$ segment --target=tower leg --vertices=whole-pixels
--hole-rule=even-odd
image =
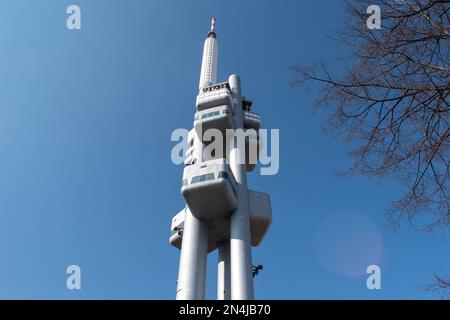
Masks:
[[[185,224],[181,249],[178,280],[176,298],[178,300],[201,300],[205,299],[205,288],[208,242],[208,231],[206,222],[196,218],[192,214],[188,207],[186,210]]]
[[[217,294],[217,300],[230,300],[231,296],[230,270],[230,244],[228,240],[219,244],[218,251],[218,271]]]
[[[232,143],[229,160],[231,169],[237,182],[237,190],[238,207],[231,215],[230,243],[231,297],[234,300],[250,300],[254,298],[252,267],[250,224],[246,170],[245,161],[245,150],[242,150],[242,146],[237,145],[236,141],[232,141]],[[235,119],[237,128],[243,128],[243,122],[244,114],[241,106],[242,100],[239,76],[233,74],[229,79],[230,87],[234,97],[237,101]]]

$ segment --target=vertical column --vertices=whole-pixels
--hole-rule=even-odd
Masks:
[[[218,271],[217,294],[217,300],[230,300],[231,296],[230,277],[230,244],[228,240],[220,243],[218,249]]]
[[[179,271],[176,300],[201,300],[205,299],[206,269],[207,265],[208,243],[208,229],[207,222],[193,216],[189,208],[186,208],[182,245],[181,247]],[[193,154],[194,158],[199,162],[203,161],[203,152],[204,146],[197,134],[195,133],[193,147],[194,147]]]
[[[206,222],[196,218],[192,214],[188,207],[186,208],[186,212],[182,244],[180,256],[180,260],[176,299],[179,300],[201,300],[205,299],[205,290],[206,272],[207,260],[208,238],[208,231]]]
[[[230,152],[229,160],[231,169],[237,182],[237,190],[238,207],[231,215],[230,259],[231,285],[231,299],[236,300],[250,300],[254,298],[252,271],[251,241],[250,232],[250,226],[247,181],[245,161],[245,151],[234,140]],[[236,100],[235,122],[236,128],[243,128],[243,123],[244,113],[242,109],[242,102],[240,80],[237,75],[231,75],[229,78],[230,87]]]

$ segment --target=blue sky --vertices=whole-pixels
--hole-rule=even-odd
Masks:
[[[244,95],[254,101],[254,109],[263,118],[263,128],[280,128],[280,172],[273,176],[259,176],[256,170],[248,176],[249,188],[271,193],[274,221],[261,246],[253,250],[254,262],[265,266],[255,281],[256,297],[262,299],[358,299],[437,298],[420,288],[431,281],[432,273],[447,273],[450,269],[449,240],[441,234],[421,234],[404,227],[397,233],[385,227],[384,210],[401,192],[400,186],[359,177],[341,178],[334,174],[350,165],[346,146],[320,133],[321,114],[312,115],[308,108],[315,97],[288,85],[293,76],[287,67],[294,62],[307,63],[321,56],[332,58],[345,50],[329,38],[339,29],[342,18],[340,1],[264,1],[100,0],[44,1],[0,0],[0,298],[109,299],[173,299],[175,294],[179,252],[168,244],[171,217],[185,205],[180,193],[182,167],[173,165],[170,158],[172,130],[192,127],[203,42],[209,27],[210,17],[215,14],[220,49],[219,77],[224,80],[232,73],[240,73]],[[66,27],[66,7],[77,3],[82,9],[82,31],[69,31]],[[379,264],[382,272],[382,290],[367,290],[365,269],[368,264]],[[66,290],[66,266],[78,264],[82,271],[82,290]],[[217,253],[212,253],[208,261],[207,298],[215,298]]]

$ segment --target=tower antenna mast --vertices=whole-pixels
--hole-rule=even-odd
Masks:
[[[180,300],[197,300],[205,298],[205,287],[207,255],[218,248],[217,298],[221,300],[249,300],[254,298],[253,278],[263,266],[253,267],[251,246],[258,246],[264,237],[272,221],[270,196],[266,193],[249,190],[247,186],[247,173],[254,169],[262,147],[259,136],[260,118],[258,114],[250,111],[251,102],[246,100],[241,94],[241,83],[238,75],[232,74],[226,82],[217,83],[218,45],[215,29],[215,17],[212,17],[210,30],[204,44],[199,85],[193,127],[188,136],[188,149],[185,156],[181,192],[187,204],[172,220],[170,243],[181,250],[176,298]],[[218,138],[211,141],[203,138],[210,129],[220,133],[222,139],[226,137],[229,149],[221,150],[207,151]],[[237,134],[244,131],[244,136]],[[241,144],[238,139],[245,139]]]

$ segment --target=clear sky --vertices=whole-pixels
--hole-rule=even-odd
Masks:
[[[401,190],[399,186],[358,177],[342,179],[334,174],[350,165],[346,146],[319,132],[322,115],[313,115],[308,109],[315,97],[288,85],[293,76],[287,67],[295,62],[307,63],[320,56],[332,58],[344,50],[329,38],[337,31],[343,18],[339,0],[283,1],[81,0],[0,0],[0,298],[78,299],[107,298],[136,299],[171,299],[175,297],[179,251],[168,244],[171,218],[185,205],[180,193],[182,168],[171,163],[171,132],[177,128],[192,128],[203,44],[211,18],[215,14],[220,49],[219,78],[224,81],[231,73],[241,74],[243,94],[254,101],[254,110],[263,118],[263,128],[280,128],[280,172],[273,176],[260,176],[258,168],[248,176],[250,188],[271,194],[274,222],[261,246],[253,250],[253,261],[265,267],[255,280],[256,297],[261,299],[434,298],[420,288],[431,281],[433,273],[448,273],[450,269],[449,240],[440,234],[420,234],[405,227],[396,233],[385,226],[384,211]],[[70,31],[66,28],[66,7],[77,3],[82,9],[82,30]],[[80,265],[82,272],[82,290],[66,289],[66,267],[72,264]],[[382,290],[366,289],[366,266],[378,264],[382,272]],[[215,299],[217,255],[214,251],[208,261],[207,297]]]

